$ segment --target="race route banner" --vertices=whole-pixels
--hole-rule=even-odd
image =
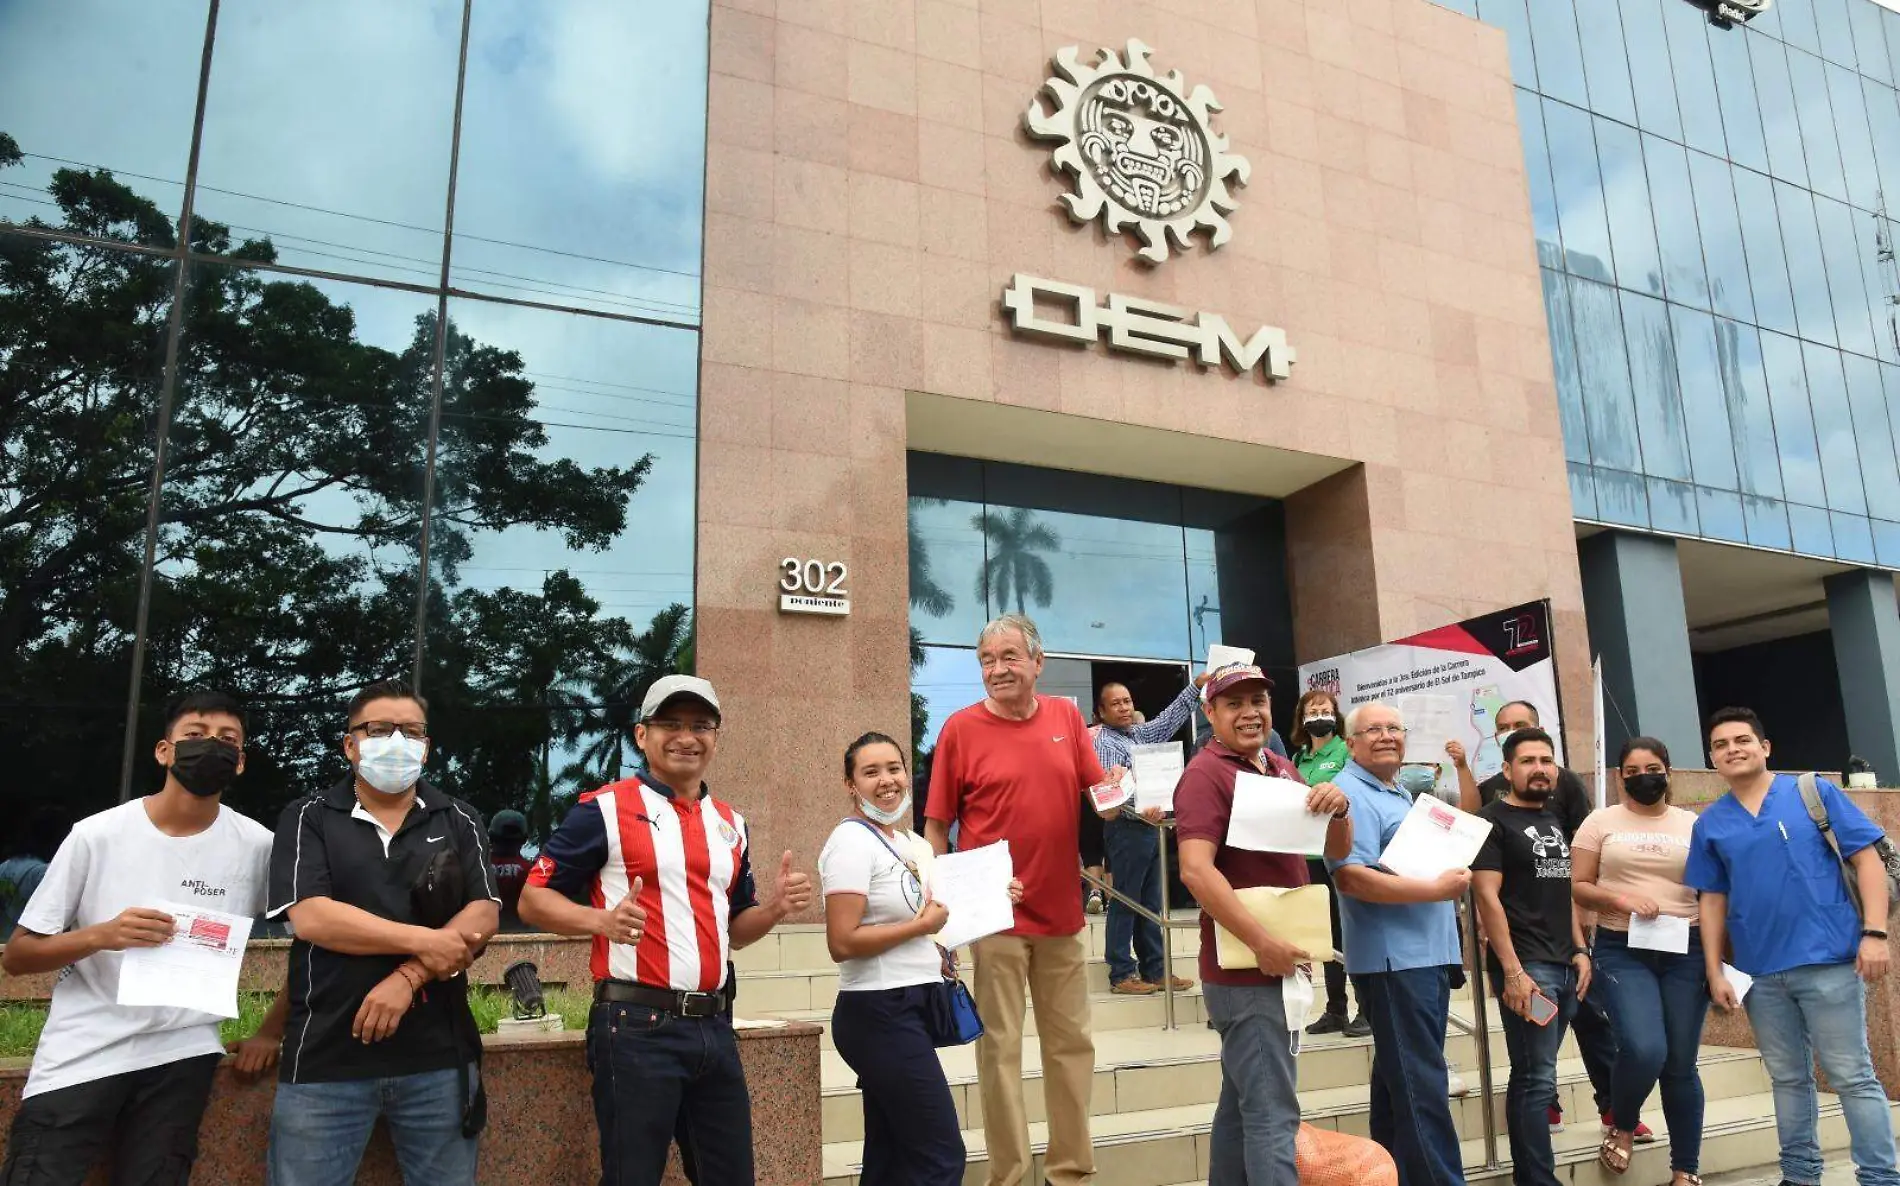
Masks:
[[[1408,725],[1406,761],[1437,763],[1449,774],[1444,745],[1454,738],[1463,744],[1476,777],[1481,781],[1502,768],[1502,753],[1494,735],[1494,716],[1504,704],[1523,699],[1537,707],[1540,721],[1555,740],[1562,763],[1562,733],[1548,601],[1535,601],[1345,655],[1302,665],[1298,670],[1301,692],[1324,689],[1337,695],[1343,713],[1374,699],[1394,706]]]

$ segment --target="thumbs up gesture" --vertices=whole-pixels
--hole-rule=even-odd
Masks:
[[[813,896],[811,881],[805,872],[793,870],[793,852],[786,850],[783,854],[777,877],[777,909],[781,918],[804,910],[810,906]]]
[[[647,912],[637,904],[643,889],[643,878],[636,876],[628,894],[616,904],[613,910],[601,910],[600,931],[611,943],[633,945],[638,943],[644,932]]]

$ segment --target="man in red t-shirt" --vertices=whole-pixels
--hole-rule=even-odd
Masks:
[[[1268,679],[1257,666],[1233,665],[1213,672],[1203,690],[1204,706],[1214,737],[1186,767],[1176,788],[1175,805],[1182,881],[1202,906],[1200,968],[1208,1017],[1221,1039],[1223,1081],[1211,1133],[1209,1181],[1295,1185],[1295,1140],[1300,1119],[1292,1038],[1306,1019],[1286,1016],[1282,983],[1309,955],[1269,933],[1241,904],[1234,890],[1262,886],[1298,887],[1308,883],[1305,861],[1301,856],[1232,848],[1225,843],[1240,773],[1302,781],[1290,762],[1265,748],[1271,725]],[[1347,795],[1328,782],[1308,791],[1307,810],[1333,816],[1326,833],[1325,855],[1342,860],[1351,850],[1352,830]],[[1214,924],[1243,939],[1258,959],[1258,969],[1221,969],[1217,955]]]
[[[1017,878],[1025,885],[1012,930],[973,943],[975,1002],[987,1033],[976,1043],[990,1186],[1020,1186],[1033,1166],[1022,1093],[1022,1047],[1026,992],[1036,1002],[1049,1134],[1043,1177],[1055,1186],[1076,1186],[1094,1175],[1088,1110],[1094,1071],[1080,885],[1078,826],[1088,787],[1123,776],[1120,766],[1104,775],[1079,710],[1070,699],[1038,696],[1034,687],[1044,665],[1039,633],[1028,617],[1009,613],[985,626],[977,645],[987,698],[952,715],[943,726],[933,758],[925,835],[938,853],[947,851],[950,824],[959,823],[959,848],[970,849],[1007,839]]]

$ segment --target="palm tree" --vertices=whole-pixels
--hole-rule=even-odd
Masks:
[[[651,685],[665,675],[689,671],[693,656],[696,634],[688,607],[676,602],[656,613],[645,632],[635,637],[627,653],[609,657],[587,682],[593,706],[576,715],[565,740],[571,745],[586,737],[593,738],[575,760],[561,771],[559,781],[598,786],[620,780],[630,766],[629,755],[640,705]]]
[[[918,504],[926,502],[940,505],[945,499],[923,499],[914,497],[909,500],[907,512],[909,551],[909,600],[912,607],[922,610],[934,617],[942,617],[954,610],[954,597],[933,579],[928,550],[921,537],[916,515]]]
[[[993,592],[996,605],[1006,605],[1013,599],[1017,613],[1026,613],[1028,600],[1043,608],[1051,604],[1053,593],[1053,576],[1049,564],[1037,553],[1058,551],[1060,538],[1052,528],[1035,520],[1032,512],[1024,507],[982,511],[972,517],[972,526],[982,532],[987,542],[987,556],[977,578],[976,595],[988,605]]]

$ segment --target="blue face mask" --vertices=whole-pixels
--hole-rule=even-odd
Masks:
[[[1435,787],[1438,779],[1438,772],[1436,768],[1427,766],[1403,765],[1398,773],[1397,783],[1400,788],[1415,796],[1431,793]]]

